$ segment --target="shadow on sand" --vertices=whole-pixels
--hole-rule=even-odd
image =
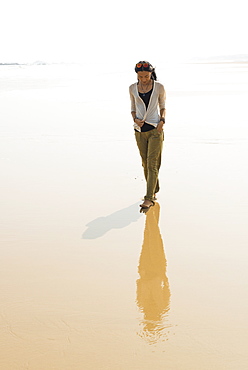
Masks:
[[[99,217],[94,220],[90,222],[86,225],[88,227],[82,235],[82,239],[94,239],[98,238],[102,236],[112,229],[118,229],[123,228],[127,226],[133,222],[135,222],[142,216],[139,212],[139,203],[135,203],[135,204],[104,217]]]

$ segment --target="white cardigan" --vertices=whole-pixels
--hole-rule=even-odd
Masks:
[[[154,80],[154,85],[147,110],[144,102],[139,95],[137,83],[132,84],[129,88],[130,97],[131,101],[131,111],[136,112],[136,118],[143,120],[147,123],[157,127],[160,120],[160,116],[158,110],[158,105],[160,110],[165,108],[166,96],[164,86],[160,83]],[[140,127],[135,123],[134,128],[139,131],[141,131]]]

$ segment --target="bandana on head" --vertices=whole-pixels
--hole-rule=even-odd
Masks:
[[[146,61],[140,61],[140,62],[136,64],[135,69],[135,71],[136,73],[140,71],[146,71],[153,72],[154,70],[153,66],[148,62]]]

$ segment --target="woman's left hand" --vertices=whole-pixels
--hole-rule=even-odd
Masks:
[[[163,130],[164,121],[163,123],[163,121],[160,121],[157,126],[157,129],[160,134]]]

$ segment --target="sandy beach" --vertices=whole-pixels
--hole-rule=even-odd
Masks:
[[[83,65],[0,66],[0,136],[1,198],[0,271],[1,311],[0,369],[8,370],[246,370],[248,366],[248,289],[248,236],[247,232],[248,208],[248,174],[247,170],[248,134],[247,122],[248,64],[218,64],[183,64],[165,65],[158,75],[167,92],[167,112],[164,147],[160,178],[161,188],[156,205],[145,214],[139,213],[139,204],[145,192],[145,184],[131,120],[128,86],[136,80],[132,69],[102,74],[96,72],[93,76],[104,89],[105,95],[95,96],[92,85],[92,76],[85,76]],[[117,91],[115,96],[109,93],[113,88]]]

